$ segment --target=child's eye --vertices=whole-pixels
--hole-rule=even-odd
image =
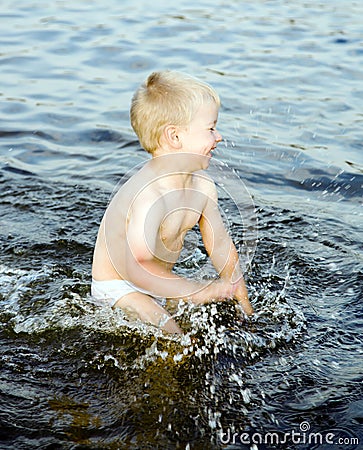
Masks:
[[[209,129],[212,131],[216,131],[216,129],[217,128],[213,127]]]

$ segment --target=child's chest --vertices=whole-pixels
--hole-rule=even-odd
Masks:
[[[159,258],[174,264],[182,249],[185,236],[187,232],[191,229],[199,222],[203,209],[204,203],[200,201],[200,197],[193,200],[183,199],[186,201],[174,201],[165,211],[159,229],[158,241],[157,246]]]
[[[165,216],[160,226],[160,237],[163,242],[177,240],[181,238],[183,239],[187,231],[193,228],[198,222],[200,218],[200,213],[198,210],[188,209],[175,209]]]

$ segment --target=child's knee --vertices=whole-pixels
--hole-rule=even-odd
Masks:
[[[135,292],[128,294],[120,299],[115,303],[115,307],[121,308],[130,319],[140,319],[144,322],[147,322],[157,326],[170,333],[182,333],[181,329],[167,311],[151,297],[142,293]]]

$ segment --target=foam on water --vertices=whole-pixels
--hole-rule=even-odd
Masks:
[[[244,358],[250,359],[270,348],[274,348],[282,342],[290,342],[298,338],[304,329],[305,319],[302,311],[284,301],[284,293],[286,286],[277,294],[269,291],[268,284],[257,292],[252,293],[251,302],[258,302],[258,312],[250,319],[245,318],[241,308],[233,302],[229,304],[224,303],[214,304],[199,307],[180,301],[173,312],[173,317],[183,325],[187,332],[182,337],[166,335],[157,328],[138,322],[129,322],[120,309],[115,311],[107,306],[98,304],[89,295],[82,297],[68,288],[62,298],[51,299],[43,305],[38,306],[36,300],[32,305],[32,297],[37,297],[39,288],[45,283],[56,282],[57,271],[49,267],[28,271],[10,268],[3,265],[0,268],[0,292],[3,311],[10,319],[11,327],[15,333],[37,334],[52,330],[61,329],[65,330],[79,327],[83,329],[117,334],[124,333],[134,333],[155,338],[155,340],[142,358],[143,363],[153,361],[157,358],[167,358],[168,352],[158,350],[157,339],[175,342],[184,347],[181,353],[173,354],[173,360],[177,363],[187,354],[192,353],[197,357],[218,355],[221,351],[232,350],[232,353],[241,355],[241,350]],[[201,342],[195,339],[199,336],[203,336]],[[264,332],[264,326],[269,328]],[[257,332],[252,331],[256,326]],[[285,282],[289,279],[287,274]]]
[[[85,338],[88,334],[106,336],[109,341],[115,339],[122,344],[102,350],[88,348],[84,365],[100,372],[109,371],[129,374],[133,371],[175,370],[179,368],[198,373],[198,386],[202,386],[203,398],[194,424],[209,428],[214,437],[224,428],[220,418],[225,414],[225,404],[234,405],[238,398],[239,413],[248,415],[251,403],[255,405],[263,402],[263,394],[257,389],[252,389],[246,385],[245,369],[268,352],[274,352],[299,340],[305,331],[305,319],[302,311],[286,302],[284,295],[289,278],[286,274],[285,285],[278,293],[269,290],[268,284],[251,295],[252,302],[258,302],[258,311],[252,319],[247,319],[238,305],[234,302],[213,304],[196,307],[181,301],[174,309],[173,314],[187,332],[182,336],[166,335],[157,328],[138,322],[131,322],[125,318],[122,311],[96,304],[89,295],[83,297],[70,289],[62,298],[50,299],[45,305],[29,307],[32,302],[31,298],[38,295],[39,284],[56,282],[57,271],[49,267],[28,271],[3,266],[1,268],[1,291],[3,307],[2,316],[6,315],[7,325],[14,333],[48,340],[48,336],[71,333],[75,330]],[[219,409],[218,404],[223,404],[223,410]],[[223,368],[226,360],[228,369]]]

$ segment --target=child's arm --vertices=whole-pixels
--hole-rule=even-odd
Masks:
[[[118,256],[125,260],[125,264],[117,264],[117,258],[113,258],[114,265],[125,268],[120,275],[151,295],[162,297],[181,299],[187,299],[197,304],[215,300],[221,300],[227,297],[233,297],[237,287],[228,280],[222,280],[211,282],[199,282],[188,280],[172,272],[166,261],[160,262],[156,250],[156,243],[158,239],[159,228],[162,218],[157,216],[157,208],[149,207],[146,203],[136,204],[129,218],[126,235],[127,242],[123,254]]]
[[[214,266],[221,278],[236,284],[236,289],[234,296],[240,303],[247,315],[253,314],[253,309],[248,299],[248,295],[242,272],[240,267],[238,253],[232,240],[225,228],[217,203],[217,192],[214,184],[208,182],[208,199],[199,222],[200,229],[204,244]]]

